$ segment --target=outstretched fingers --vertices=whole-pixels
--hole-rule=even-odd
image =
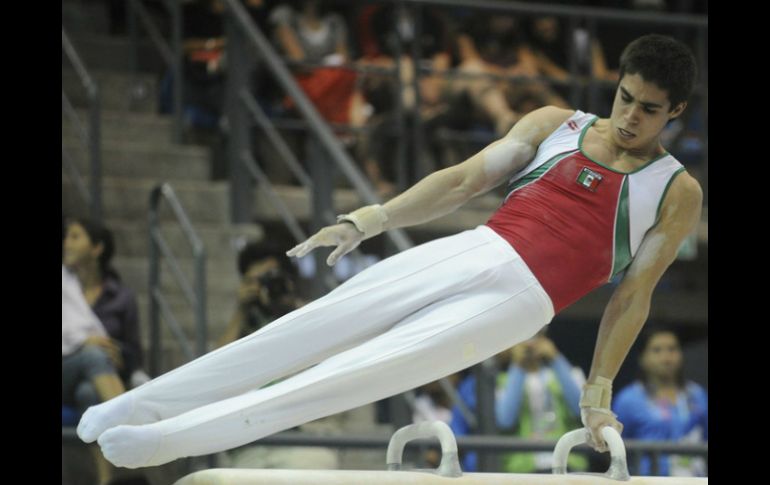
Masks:
[[[327,259],[327,265],[332,266],[341,258],[346,254],[353,250],[360,244],[360,240],[358,241],[350,241],[341,243],[329,256]]]

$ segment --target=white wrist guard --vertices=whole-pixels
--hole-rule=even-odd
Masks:
[[[363,233],[365,238],[373,237],[383,232],[383,225],[388,219],[387,213],[381,205],[377,204],[363,207],[351,213],[337,216],[337,223],[346,221],[352,223],[359,231]]]
[[[609,409],[612,395],[612,381],[609,379],[601,377],[597,377],[593,383],[588,383],[583,386],[580,402],[580,407],[597,408]]]

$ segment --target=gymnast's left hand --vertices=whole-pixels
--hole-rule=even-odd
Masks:
[[[597,452],[605,452],[609,450],[608,446],[601,433],[602,428],[609,426],[613,428],[620,434],[623,429],[623,424],[618,421],[615,414],[608,409],[602,408],[591,408],[585,407],[581,409],[581,418],[582,422],[590,434],[590,439],[587,444],[593,448]]]
[[[327,259],[327,265],[332,266],[343,256],[357,247],[364,238],[364,233],[360,232],[353,224],[346,222],[325,227],[305,241],[299,244],[287,252],[287,256],[294,257],[302,257],[318,247],[336,246],[336,249],[331,253]]]

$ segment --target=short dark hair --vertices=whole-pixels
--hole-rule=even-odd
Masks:
[[[657,34],[650,34],[637,38],[626,47],[621,55],[619,74],[621,80],[627,74],[639,74],[645,81],[653,83],[668,93],[668,98],[671,104],[669,111],[673,111],[679,104],[688,100],[693,88],[697,72],[695,57],[689,47],[674,38]]]
[[[289,275],[295,276],[296,271],[292,263],[282,250],[277,245],[267,242],[248,242],[240,251],[238,255],[238,270],[240,275],[244,276],[251,266],[258,261],[270,258],[275,258],[278,262],[283,272]]]

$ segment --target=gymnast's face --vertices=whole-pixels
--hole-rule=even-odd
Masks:
[[[686,107],[686,103],[681,103],[672,111],[667,91],[660,89],[656,84],[646,81],[638,74],[626,74],[620,81],[614,100],[610,122],[611,126],[611,136],[614,143],[623,149],[632,152],[643,152],[647,153],[656,149],[659,143],[659,138],[668,121],[679,116]]]
[[[97,260],[101,250],[101,245],[94,245],[84,228],[80,224],[74,223],[68,225],[64,245],[64,263],[68,268],[73,269]]]
[[[652,336],[642,354],[641,363],[643,369],[646,374],[659,378],[666,379],[670,379],[675,378],[682,365],[682,354],[678,339],[673,333],[667,332],[661,332]]]

